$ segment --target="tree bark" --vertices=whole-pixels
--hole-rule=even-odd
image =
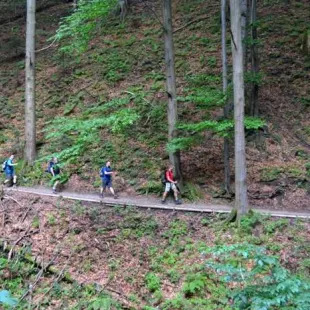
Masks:
[[[240,1],[230,0],[231,16],[232,51],[233,69],[234,99],[234,111],[235,133],[235,206],[238,211],[238,221],[240,221],[240,216],[246,214],[248,210],[248,202],[246,178],[246,168],[245,145],[244,122],[244,106],[245,102],[244,89],[244,77],[243,54],[241,19]]]
[[[228,80],[227,71],[227,59],[226,36],[226,4],[227,4],[226,0],[221,0],[221,17],[222,37],[221,35],[222,43],[222,57],[223,89],[223,93],[227,93]],[[226,193],[230,194],[230,181],[229,150],[229,140],[226,136],[224,139],[224,184]],[[228,117],[228,111],[227,102],[226,102],[223,110],[224,118],[225,119],[229,118]]]
[[[246,40],[247,34],[248,16],[248,0],[238,0],[240,1],[241,17],[241,33],[243,52],[244,71],[246,71],[247,63],[247,51]]]
[[[173,33],[172,24],[172,11],[171,0],[163,0],[164,33],[165,52],[166,74],[167,85],[168,103],[168,140],[171,141],[172,139],[177,137],[176,122],[177,124],[177,111],[176,88],[175,68],[174,55]],[[176,177],[182,185],[182,178],[180,156],[180,152],[176,152],[174,153],[170,152],[169,156],[171,163],[174,167]]]
[[[257,28],[256,24],[257,18],[257,1],[255,0],[251,0],[250,3],[251,7],[250,8],[250,14],[251,36],[251,47],[250,52],[251,50],[251,69],[253,76],[257,76],[259,72],[259,62],[258,53],[257,42],[256,42],[258,37],[257,34]],[[253,116],[258,116],[258,95],[259,87],[258,83],[254,82],[253,81],[251,86],[250,105],[250,115]]]
[[[30,165],[34,162],[36,155],[36,127],[35,104],[35,10],[36,0],[27,0],[27,17],[26,40],[26,70],[25,93],[25,142],[26,140],[25,149],[25,159]]]

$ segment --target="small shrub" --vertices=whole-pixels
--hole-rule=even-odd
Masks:
[[[241,231],[249,234],[252,233],[252,229],[255,228],[256,225],[261,224],[262,224],[267,217],[268,216],[263,216],[262,214],[255,212],[251,211],[245,216],[241,218],[240,225]]]
[[[54,215],[52,214],[47,214],[47,218],[49,225],[53,226],[54,225],[56,224],[56,219]]]
[[[287,227],[289,223],[288,219],[281,219],[279,220],[271,221],[267,222],[264,226],[264,232],[267,233],[273,233],[277,230],[282,230],[286,227]]]
[[[146,273],[145,279],[147,288],[148,288],[150,292],[154,292],[160,289],[161,285],[160,278],[155,274],[151,272],[147,274]]]
[[[265,168],[262,170],[261,177],[261,181],[266,182],[270,182],[276,180],[280,177],[281,173],[282,173],[284,172],[283,168],[279,167],[273,167],[269,168]]]
[[[186,297],[187,297],[203,292],[207,284],[207,277],[205,274],[201,273],[197,273],[193,274],[189,274],[186,279],[183,287],[183,291]]]
[[[182,236],[187,234],[188,229],[187,227],[187,223],[181,220],[177,220],[179,219],[172,221],[169,226],[169,229],[163,233],[164,237],[171,239]]]
[[[211,258],[207,260],[206,265],[209,270],[212,270],[218,274],[223,282],[229,283],[233,284],[232,296],[234,303],[234,309],[275,309],[287,307],[286,309],[309,309],[310,305],[310,284],[309,280],[304,280],[295,275],[291,275],[289,271],[281,266],[278,257],[267,255],[264,248],[247,244],[234,244],[227,246],[220,246],[209,249],[206,254],[210,254]]]
[[[170,281],[175,284],[178,283],[181,277],[181,274],[177,271],[178,270],[174,268],[169,270],[168,269],[167,276],[168,276]]]

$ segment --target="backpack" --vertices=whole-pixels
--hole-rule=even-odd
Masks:
[[[160,176],[161,182],[164,186],[167,182],[166,175],[166,171],[164,172],[162,172]]]
[[[55,164],[50,168],[53,168],[54,174],[57,175],[60,173],[60,167],[56,164]]]
[[[104,165],[100,170],[100,177],[104,177],[105,176],[104,171],[104,167],[105,169]]]
[[[4,172],[6,168],[7,164],[7,160],[5,160],[2,165],[2,172]]]
[[[52,161],[49,161],[48,163],[47,170],[46,168],[45,172],[50,173],[51,173],[51,168],[56,164]]]

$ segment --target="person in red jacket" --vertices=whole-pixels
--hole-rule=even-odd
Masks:
[[[176,205],[177,204],[181,204],[181,202],[178,198],[178,190],[176,185],[177,183],[178,182],[174,180],[173,171],[173,166],[169,166],[167,170],[165,172],[165,190],[163,194],[162,201],[163,205],[165,203],[166,199],[167,196],[171,189],[173,191]]]

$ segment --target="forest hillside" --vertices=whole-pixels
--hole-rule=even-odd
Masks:
[[[99,20],[95,28],[86,40],[79,53],[72,52],[66,53],[66,47],[74,44],[69,39],[58,42],[50,40],[55,34],[63,17],[70,15],[73,9],[71,1],[38,1],[36,44],[37,52],[36,75],[36,94],[39,160],[32,169],[23,164],[24,104],[24,67],[25,23],[24,6],[16,4],[14,9],[10,6],[3,5],[0,35],[0,129],[1,157],[5,158],[12,152],[16,153],[19,164],[17,170],[21,184],[40,185],[48,183],[48,178],[44,172],[47,161],[54,153],[60,158],[67,181],[66,185],[69,189],[94,191],[100,184],[98,170],[109,158],[118,173],[115,183],[117,190],[129,195],[150,193],[159,194],[162,190],[159,178],[161,167],[167,163],[167,98],[165,80],[163,34],[161,23],[162,10],[160,1],[131,1],[127,15],[123,23],[115,13]],[[309,81],[310,57],[303,49],[303,39],[309,28],[309,4],[307,0],[293,1],[288,5],[281,1],[266,0],[258,2],[258,43],[260,73],[257,77],[259,86],[259,118],[266,124],[259,130],[246,132],[247,151],[248,187],[251,204],[256,206],[305,210],[310,210],[309,182],[310,172],[310,86]],[[173,2],[173,15],[179,123],[193,123],[203,120],[215,120],[222,117],[222,103],[220,3],[212,1],[182,0]],[[206,201],[231,199],[223,195],[224,168],[223,163],[223,138],[208,130],[197,136],[195,143],[181,152],[182,167],[185,180],[185,198],[192,200],[202,199]],[[246,87],[254,77],[246,74]],[[192,132],[184,132],[185,137],[191,136]],[[232,157],[230,164],[233,172],[234,161]]]

